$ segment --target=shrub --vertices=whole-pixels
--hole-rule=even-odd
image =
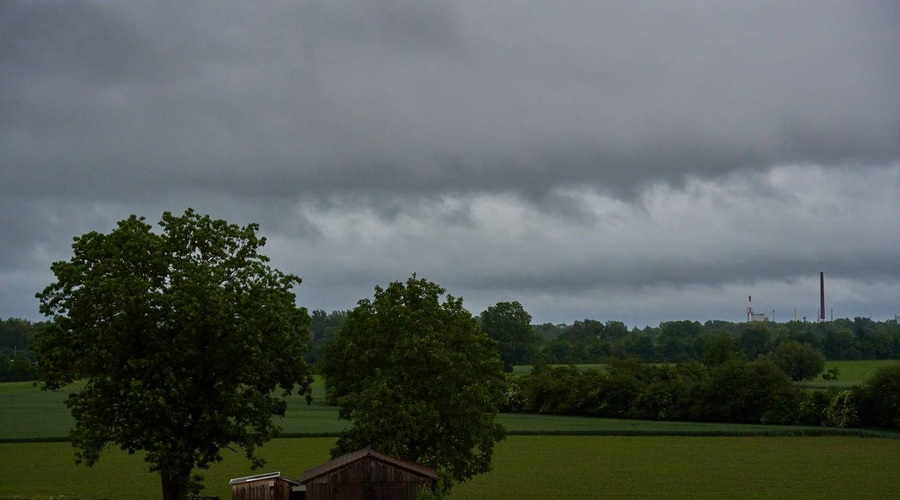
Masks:
[[[826,412],[837,389],[830,389],[827,391],[816,391],[808,393],[802,398],[797,406],[792,423],[797,425],[814,426],[825,426],[828,422]]]
[[[863,385],[860,390],[859,407],[859,414],[862,425],[896,429],[900,429],[900,365],[878,369]]]
[[[699,394],[701,409],[700,419],[723,422],[748,423],[765,423],[781,419],[786,404],[797,398],[798,390],[792,386],[790,379],[776,366],[764,360],[749,362],[738,360],[732,360],[711,369],[709,378],[705,382]]]
[[[859,414],[857,405],[858,401],[858,388],[841,390],[832,398],[830,404],[826,410],[827,424],[831,426],[842,427],[857,427],[859,424]]]

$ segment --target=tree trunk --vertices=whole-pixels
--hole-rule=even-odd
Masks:
[[[186,492],[183,487],[187,484],[186,477],[180,477],[175,473],[160,471],[162,490],[162,500],[184,500],[186,497]]]

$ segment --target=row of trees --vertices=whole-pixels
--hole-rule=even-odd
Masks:
[[[866,318],[858,317],[852,320],[842,319],[820,323],[810,323],[795,321],[784,323],[763,322],[737,323],[722,321],[708,321],[702,324],[695,321],[677,321],[665,322],[656,327],[636,328],[629,331],[621,322],[614,321],[602,322],[588,319],[568,325],[541,324],[534,327],[542,340],[541,350],[544,360],[549,363],[604,363],[611,359],[634,357],[646,362],[701,362],[712,345],[721,344],[723,338],[730,339],[729,348],[734,354],[742,354],[745,359],[752,360],[773,350],[782,342],[795,341],[808,345],[821,352],[830,360],[877,359],[900,359],[900,325],[895,321],[876,322]]]
[[[13,381],[34,380],[37,376],[37,371],[34,365],[34,355],[31,349],[37,324],[23,319],[12,318],[0,321],[0,382]]]
[[[801,344],[819,352],[830,360],[877,359],[900,359],[900,324],[893,320],[876,322],[866,318],[842,319],[822,323],[790,322],[785,323],[708,321],[702,324],[696,321],[669,321],[654,327],[628,329],[624,323],[617,321],[604,322],[588,319],[570,324],[531,324],[531,317],[519,302],[500,302],[486,309],[477,318],[483,330],[497,342],[506,372],[511,371],[513,365],[540,362],[551,364],[579,364],[606,363],[614,359],[634,358],[647,363],[671,363],[708,362],[708,358],[740,356],[749,361],[777,350],[781,344]],[[315,310],[313,314],[311,327],[312,335],[307,361],[315,364],[320,360],[323,347],[343,325],[348,312]]]
[[[550,414],[660,420],[852,427],[874,427],[900,429],[900,366],[881,369],[863,384],[845,389],[834,388],[822,391],[805,391],[791,381],[789,376],[768,358],[755,361],[732,359],[715,366],[692,363],[673,365],[652,365],[633,360],[613,360],[605,371],[539,367],[527,376],[511,379],[502,407],[504,411]]]

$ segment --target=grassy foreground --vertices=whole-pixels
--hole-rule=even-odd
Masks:
[[[900,489],[897,465],[900,461],[900,440],[846,437],[684,437],[512,436],[498,446],[494,458],[494,470],[455,487],[451,499],[591,498],[893,498]],[[0,443],[0,497],[64,495],[84,499],[134,500],[159,498],[158,477],[148,472],[140,457],[110,450],[93,469],[73,464],[71,446],[66,443]],[[230,498],[229,479],[258,472],[281,471],[286,477],[298,477],[306,469],[326,461],[333,438],[300,438],[272,440],[262,451],[268,462],[262,471],[250,471],[246,460],[237,454],[229,454],[224,461],[204,473],[207,487],[203,494]]]
[[[597,436],[512,436],[498,446],[494,459],[494,470],[454,489],[453,499],[545,497],[549,498],[730,498],[892,498],[900,488],[900,476],[895,471],[900,459],[900,440],[843,436],[797,437]],[[142,458],[111,449],[94,468],[74,465],[73,447],[66,442],[12,442],[66,438],[73,419],[62,402],[68,392],[44,392],[27,383],[0,383],[0,498],[25,498],[64,495],[70,498],[121,500],[159,498],[159,477],[148,472]],[[617,420],[576,417],[504,414],[499,417],[511,432],[565,434],[593,433],[706,434],[781,433],[773,426],[746,426],[722,424]],[[252,471],[240,454],[225,452],[225,461],[204,472],[207,488],[204,494],[230,498],[229,478],[278,470],[288,477],[299,477],[304,470],[328,460],[333,437],[273,440],[262,451],[269,464],[262,470]],[[321,380],[314,385],[315,402],[309,407],[301,398],[291,397],[287,414],[280,424],[287,435],[334,434],[348,425],[337,419],[337,410],[324,404]],[[899,360],[830,362],[826,367],[837,366],[841,372],[840,386],[859,383],[880,367],[898,364]],[[789,433],[800,428],[788,428],[783,431]]]

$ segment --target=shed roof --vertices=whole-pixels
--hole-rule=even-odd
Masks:
[[[293,485],[299,485],[300,483],[294,480],[289,479],[282,477],[280,472],[273,472],[271,473],[267,473],[255,475],[236,478],[230,480],[231,485],[261,480],[274,479],[280,479],[289,483]]]
[[[433,480],[437,480],[438,476],[435,470],[431,468],[413,461],[395,458],[378,452],[368,446],[368,447],[349,453],[318,466],[311,469],[306,470],[298,481],[300,484],[304,484],[314,479],[338,469],[356,461],[366,458],[371,458],[393,466]]]

